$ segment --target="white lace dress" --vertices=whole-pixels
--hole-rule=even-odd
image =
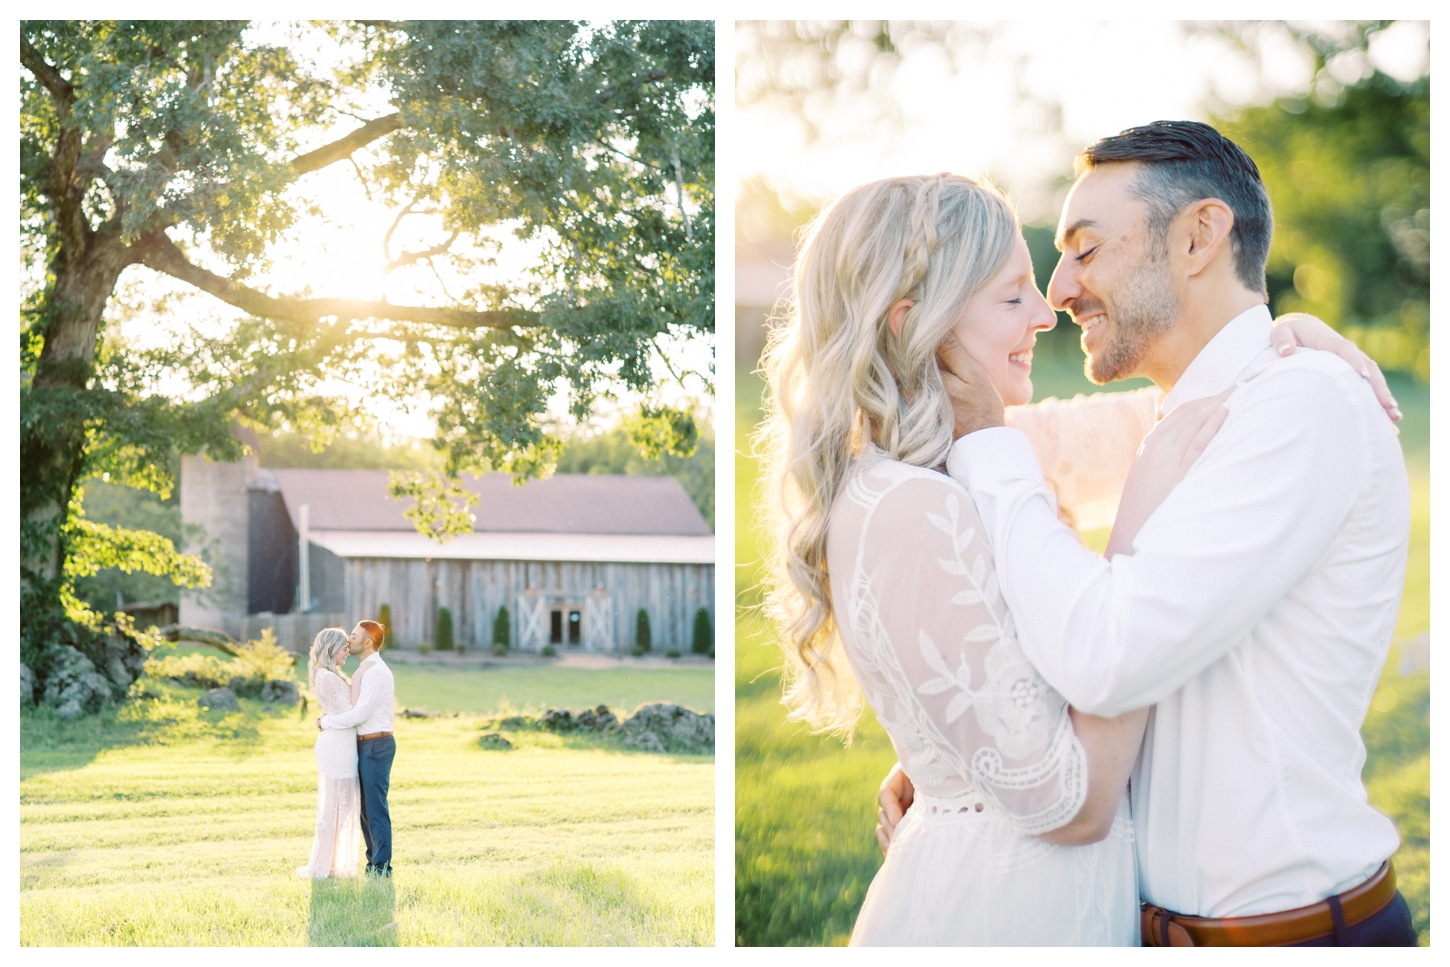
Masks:
[[[298,877],[355,877],[358,873],[360,837],[360,797],[357,763],[356,729],[326,729],[319,732],[315,747],[318,770],[318,803],[314,843],[308,864],[296,870]],[[324,715],[340,714],[352,709],[349,685],[332,670],[321,669],[316,673],[315,690]]]
[[[1137,945],[1138,899],[1132,829],[1126,797],[1105,841],[1081,847],[1055,846],[1035,836],[1066,824],[1079,811],[1087,792],[1086,757],[1072,730],[1067,705],[1024,658],[1000,591],[984,529],[967,492],[944,474],[892,461],[874,446],[865,449],[832,513],[828,542],[832,597],[845,649],[868,700],[917,792],[858,915],[852,945]],[[1054,404],[1013,423],[1028,432],[1049,469],[1083,472],[1085,492],[1115,507],[1123,476],[1152,420],[1152,399],[1144,394],[1107,394],[1100,402]],[[1084,450],[1072,424],[1096,416],[1121,417],[1121,426]]]

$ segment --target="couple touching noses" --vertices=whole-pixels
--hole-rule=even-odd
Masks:
[[[319,771],[318,813],[312,855],[308,865],[296,870],[300,877],[356,876],[359,831],[366,847],[366,873],[391,877],[392,833],[388,802],[390,774],[396,748],[393,736],[394,684],[392,673],[380,656],[385,630],[375,621],[363,620],[348,635],[339,628],[325,629],[315,637],[309,660],[309,679],[324,713],[315,720],[319,733],[315,748]],[[350,682],[342,672],[342,665],[351,654],[363,658]]]
[[[866,698],[901,760],[882,785],[880,838],[888,853],[856,920],[853,944],[1399,945],[1416,941],[1388,859],[1399,843],[1392,823],[1366,804],[1360,727],[1394,630],[1409,538],[1408,480],[1391,422],[1399,413],[1376,367],[1354,346],[1308,316],[1274,321],[1265,303],[1272,210],[1253,161],[1206,124],[1163,121],[1101,140],[1083,153],[1057,236],[1062,255],[1044,300],[1010,206],[992,187],[958,176],[889,179],[848,192],[813,224],[797,263],[794,312],[768,348],[769,425],[780,526],[771,602],[787,659],[787,704],[818,728],[848,731]],[[1096,382],[1146,375],[1157,388],[1030,405],[1034,335],[1053,324],[1053,306],[1073,315]],[[1117,505],[1106,556],[1089,551],[1065,522]]]

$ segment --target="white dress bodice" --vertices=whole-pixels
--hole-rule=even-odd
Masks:
[[[839,634],[865,696],[918,792],[857,919],[853,945],[1105,945],[1137,943],[1137,897],[1131,821],[1124,801],[1107,840],[1081,848],[1051,845],[1035,835],[1063,826],[1080,810],[1087,792],[1087,759],[1073,732],[1067,704],[1028,663],[1017,644],[1014,623],[1000,592],[987,536],[969,495],[945,474],[892,461],[872,446],[858,458],[842,496],[833,508],[828,539],[832,599]],[[1112,458],[1127,468],[1146,427],[1114,439]],[[1092,493],[1113,490],[1109,472]],[[1062,419],[1047,415],[1039,422],[1056,426]]]
[[[318,732],[315,751],[320,775],[327,778],[357,777],[356,729],[325,729]],[[314,687],[324,715],[340,714],[352,710],[349,685],[332,670],[318,669]]]

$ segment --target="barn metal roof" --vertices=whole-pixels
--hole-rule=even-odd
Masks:
[[[486,532],[461,535],[443,544],[415,531],[310,531],[310,535],[312,542],[343,558],[376,558],[599,562],[628,563],[709,564],[714,562],[714,536],[525,533]]]
[[[672,477],[560,474],[515,488],[507,474],[490,474],[480,477],[465,475],[461,482],[481,498],[472,511],[476,515],[475,533],[589,535],[634,535],[711,537],[712,531],[677,479]],[[299,507],[309,506],[309,531],[417,532],[403,513],[413,502],[390,498],[387,493],[388,471],[333,469],[268,469],[260,471],[251,489],[280,491],[294,527],[299,526]]]

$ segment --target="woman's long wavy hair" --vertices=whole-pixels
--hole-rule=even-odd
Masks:
[[[768,563],[766,609],[777,628],[784,655],[785,702],[792,718],[848,739],[861,710],[861,691],[843,653],[832,609],[826,551],[830,515],[859,449],[869,441],[895,460],[925,468],[942,465],[952,444],[953,419],[936,360],[938,347],[959,318],[968,299],[1003,268],[1020,228],[1008,200],[991,184],[951,174],[885,179],[855,188],[822,212],[806,230],[796,263],[788,315],[772,328],[762,363],[767,380],[766,419],[755,439],[771,482],[761,508],[774,540]],[[896,336],[887,324],[890,308],[901,299],[914,300]]]
[[[337,667],[337,655],[348,648],[348,633],[340,628],[325,628],[316,635],[309,654],[308,675],[309,687],[315,689],[315,680],[317,671],[322,668],[333,670],[347,682],[348,678]]]

